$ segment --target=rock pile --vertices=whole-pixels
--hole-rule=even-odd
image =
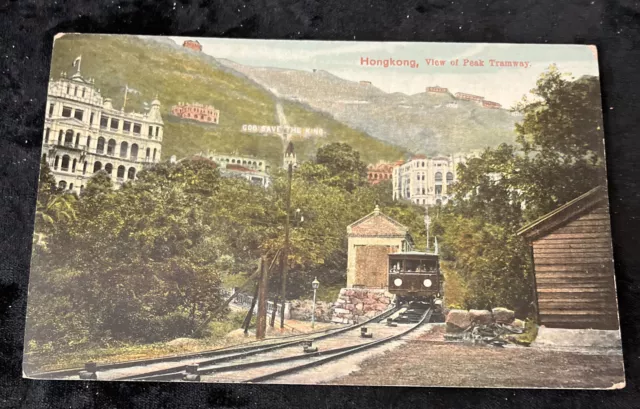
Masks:
[[[337,301],[333,304],[331,322],[347,324],[371,318],[388,308],[393,299],[393,295],[382,289],[358,289],[360,288],[348,289],[345,288],[340,291]]]
[[[495,308],[491,311],[485,310],[450,310],[446,317],[446,330],[445,339],[451,341],[462,341],[476,345],[481,344],[486,344],[496,346],[502,346],[508,342],[515,341],[514,334],[522,334],[524,331],[524,322],[515,318],[514,312],[505,308]]]
[[[292,320],[311,321],[312,317],[313,304],[313,300],[294,300],[290,302],[290,316]],[[329,302],[316,301],[315,318],[316,322],[330,322],[331,320],[332,308],[333,304]]]

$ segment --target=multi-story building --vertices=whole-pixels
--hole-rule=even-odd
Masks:
[[[157,99],[153,100],[147,113],[126,112],[122,109],[114,109],[110,98],[103,98],[93,79],[84,79],[79,70],[69,78],[64,72],[58,81],[49,81],[42,155],[48,163],[59,187],[70,192],[81,193],[91,175],[103,169],[111,176],[116,187],[128,180],[134,180],[138,172],[146,165],[160,161],[163,136],[163,122],[160,112],[160,103]]]
[[[182,46],[189,49],[200,52],[202,51],[202,45],[196,40],[185,40]]]
[[[457,165],[464,162],[465,158],[461,155],[441,156],[429,158],[423,155],[418,155],[407,161],[393,168],[393,200],[405,199],[420,205],[433,205],[444,204],[451,199],[450,185],[456,181],[457,175]]]
[[[222,176],[227,177],[240,177],[248,180],[253,183],[268,187],[271,180],[268,174],[270,168],[265,160],[253,157],[220,154],[209,152],[204,153],[200,153],[194,156],[208,159],[216,163]]]
[[[197,103],[187,104],[181,102],[176,105],[174,105],[171,110],[172,114],[181,118],[190,119],[201,122],[217,124],[219,123],[219,117],[220,111],[209,105],[205,105]]]
[[[367,167],[367,177],[369,184],[374,185],[379,183],[385,180],[392,180],[393,170],[394,164],[385,162],[381,162],[377,164],[369,164]],[[400,165],[404,162],[400,161],[394,165]]]

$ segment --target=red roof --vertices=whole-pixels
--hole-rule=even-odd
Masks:
[[[247,168],[243,166],[235,164],[228,164],[226,167],[227,169],[232,170],[247,172],[256,172],[255,170]]]
[[[412,160],[419,159],[427,159],[427,157],[425,155],[419,154],[417,155],[416,155],[411,158]]]

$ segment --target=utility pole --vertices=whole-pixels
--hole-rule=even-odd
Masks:
[[[288,182],[286,200],[286,209],[285,232],[285,239],[282,257],[281,269],[282,273],[281,272],[282,283],[280,300],[282,300],[282,307],[280,313],[280,328],[284,330],[284,320],[286,297],[286,290],[289,249],[289,240],[291,196],[292,177],[293,167],[293,163],[289,162],[288,167]]]
[[[267,314],[267,298],[268,276],[268,272],[265,261],[261,258],[261,268],[262,270],[258,294],[258,309],[256,321],[256,339],[264,339],[266,334]]]

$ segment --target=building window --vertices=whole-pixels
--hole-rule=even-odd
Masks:
[[[69,107],[63,106],[62,113],[62,117],[66,117],[70,118],[72,113],[72,109]]]
[[[75,173],[77,161],[76,159],[73,159],[72,166],[72,170],[70,170],[74,173]]]
[[[82,98],[86,97],[85,96],[85,93],[86,89],[84,88],[82,88]]]
[[[106,164],[104,169],[105,169],[106,172],[110,175],[112,174],[112,170],[113,168],[112,164],[108,163],[109,164]]]
[[[69,169],[70,161],[70,157],[67,155],[63,155],[62,159],[61,168],[62,171],[68,171]]]
[[[133,129],[133,133],[139,135],[141,132],[141,125],[136,123],[134,123]]]
[[[63,141],[63,139],[64,131],[62,130],[59,131],[58,140],[58,145],[62,145]]]
[[[154,162],[156,159],[156,150],[154,147],[153,154],[153,158],[152,158]]]
[[[83,175],[85,175],[87,170],[88,163],[86,160],[83,165],[83,172],[82,170]]]
[[[45,152],[42,156],[42,159],[45,163],[47,160],[47,156]]]
[[[75,148],[78,148],[79,147],[80,133],[77,133],[76,135],[75,144]]]
[[[94,113],[91,113],[90,115],[90,119],[89,124],[92,125],[93,123],[94,117]]]
[[[442,185],[436,185],[435,188],[435,194],[437,195],[441,195],[442,193]]]
[[[104,153],[105,140],[103,137],[99,137],[97,144],[96,153]]]
[[[126,141],[121,143],[120,152],[120,157],[123,158],[127,158],[128,144]]]
[[[149,160],[150,156],[150,148],[147,148],[146,151],[146,155],[145,159],[148,160]]]
[[[69,94],[70,94],[70,86],[68,83],[67,86],[66,93]]]
[[[101,116],[100,121],[100,128],[105,129],[107,128],[109,120],[109,117],[105,116]]]
[[[74,113],[74,118],[75,118],[81,121],[83,120],[83,110],[79,109],[76,109]]]
[[[154,127],[150,126],[148,128],[148,136],[151,137],[153,136],[153,128]]]
[[[443,179],[442,178],[442,173],[440,172],[436,172],[435,177],[435,181],[436,183],[440,182],[441,183]]]
[[[107,146],[107,155],[114,155],[115,153],[116,142],[114,139],[110,139]]]
[[[128,171],[128,175],[127,176],[129,180],[133,180],[135,177],[136,169],[134,167],[130,167]]]
[[[131,129],[131,122],[127,121],[123,121],[123,131],[129,133]]]
[[[111,120],[110,129],[114,131],[118,130],[119,126],[119,120],[115,118],[112,118]]]
[[[156,127],[155,132],[155,137],[157,138],[159,135],[159,127],[160,126]]]
[[[131,153],[130,151],[131,160],[135,161],[137,160],[138,152],[138,145],[134,143],[131,147]]]
[[[124,179],[125,173],[125,167],[121,165],[121,166],[118,167],[117,172],[117,178],[120,179]]]
[[[50,128],[46,128],[45,135],[45,143],[48,143],[49,142],[50,132]]]
[[[64,143],[65,146],[72,146],[73,144],[73,139],[74,135],[72,130],[67,130],[65,134],[65,138]]]
[[[101,162],[97,161],[94,163],[93,172],[94,174],[102,169],[102,166]]]
[[[59,161],[59,156],[57,156],[55,157],[54,166],[54,170],[57,170],[58,169]]]
[[[78,88],[76,85],[74,88],[74,96],[77,96],[77,92]]]
[[[50,118],[53,114],[55,104],[53,103],[52,102],[49,106],[49,110],[48,115]]]
[[[87,136],[86,145],[86,150],[88,151],[90,149],[91,137],[89,136]]]
[[[448,172],[446,176],[447,185],[453,183],[454,176],[453,176],[452,172]]]
[[[61,180],[58,185],[59,189],[62,190],[66,190],[66,181]]]

